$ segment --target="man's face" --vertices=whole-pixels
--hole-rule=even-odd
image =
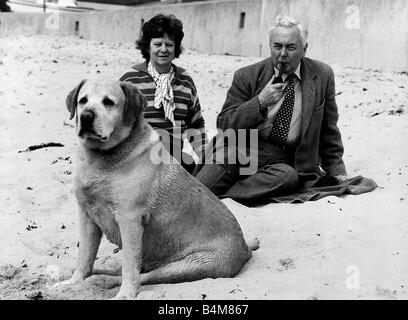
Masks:
[[[279,69],[283,66],[283,72],[287,74],[292,73],[295,71],[302,58],[303,58],[306,52],[307,46],[304,48],[302,44],[300,36],[300,32],[296,26],[288,28],[282,27],[276,27],[270,35],[270,45],[271,55],[273,62],[274,66]]]

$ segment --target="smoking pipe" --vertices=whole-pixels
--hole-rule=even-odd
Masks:
[[[283,81],[282,77],[283,71],[284,67],[283,69],[284,64],[282,63],[279,64],[280,67],[278,75],[272,82],[272,84],[278,83],[282,83]]]

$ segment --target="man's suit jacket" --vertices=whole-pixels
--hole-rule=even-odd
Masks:
[[[302,96],[301,137],[298,145],[295,150],[294,167],[303,181],[308,181],[307,186],[312,186],[319,178],[325,174],[329,176],[346,175],[345,165],[342,159],[343,147],[340,132],[337,126],[338,111],[335,99],[335,86],[333,70],[327,65],[321,62],[307,58],[302,58],[300,71]],[[266,121],[267,110],[261,111],[257,96],[271,79],[274,74],[274,68],[271,57],[254,64],[243,68],[235,72],[232,85],[227,94],[226,100],[220,113],[217,118],[217,128],[222,130],[231,129],[252,129],[257,128]]]

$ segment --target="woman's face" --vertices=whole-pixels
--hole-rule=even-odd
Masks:
[[[174,58],[175,48],[175,42],[165,33],[164,36],[159,38],[152,38],[150,42],[150,46],[149,50],[150,56],[150,60],[151,62],[158,72],[167,72],[170,67],[171,63]]]

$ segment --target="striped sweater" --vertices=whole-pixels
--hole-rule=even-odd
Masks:
[[[174,100],[176,108],[173,113],[177,126],[173,126],[172,122],[165,117],[163,108],[157,109],[154,106],[154,101],[156,86],[153,77],[147,72],[147,62],[133,66],[120,77],[119,81],[127,81],[135,84],[147,99],[147,105],[144,111],[144,117],[153,128],[165,130],[169,132],[169,141],[171,148],[169,151],[176,159],[179,159],[177,151],[183,149],[183,140],[186,139],[190,142],[193,149],[200,160],[202,156],[207,142],[204,118],[203,118],[195,84],[192,79],[183,68],[178,67],[172,64],[175,71],[175,76],[172,82],[172,86],[174,95]],[[166,138],[162,137],[163,141]]]

